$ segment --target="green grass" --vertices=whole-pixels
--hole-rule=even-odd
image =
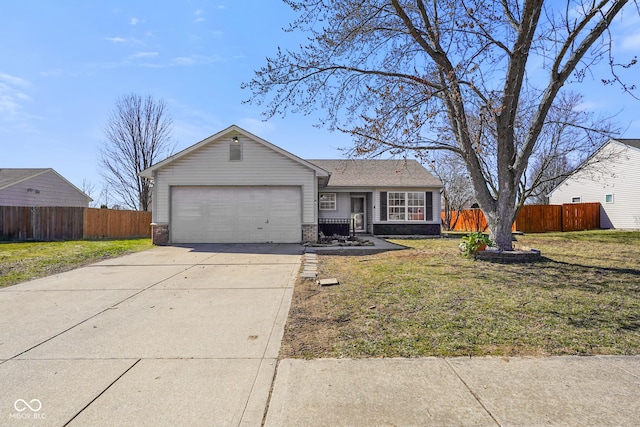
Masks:
[[[151,239],[133,239],[129,240],[81,241],[0,243],[0,288],[32,279],[66,271],[101,260],[118,256],[128,253],[146,250],[152,247]]]
[[[302,282],[298,285],[285,338],[284,355],[288,357],[384,357],[518,355],[546,356],[551,355],[640,354],[640,233],[608,231],[520,236],[518,244],[540,249],[545,259],[541,262],[528,264],[495,264],[459,257],[458,239],[406,240],[394,242],[409,246],[409,250],[364,257],[322,256],[320,263],[320,277],[337,277],[342,285],[329,288],[312,289]],[[320,341],[314,344],[306,342],[306,337]],[[306,323],[292,318],[296,316],[306,319]]]

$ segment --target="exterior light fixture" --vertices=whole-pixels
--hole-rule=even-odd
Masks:
[[[232,137],[232,141],[235,143],[238,143],[239,142],[239,138],[237,136],[233,136],[235,137]]]

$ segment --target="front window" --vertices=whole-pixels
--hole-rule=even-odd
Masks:
[[[388,192],[388,207],[389,211],[388,218],[391,221],[404,221],[406,217],[406,202],[405,193],[397,192]]]
[[[425,221],[425,192],[388,192],[388,221]]]
[[[424,221],[425,217],[424,213],[425,211],[425,193],[421,192],[416,193],[407,193],[407,206],[408,219],[411,221]]]
[[[614,199],[613,194],[606,194],[605,197],[605,203],[610,204],[614,202]]]
[[[336,193],[320,193],[319,196],[319,209],[322,210],[336,210]]]
[[[581,203],[581,197],[572,197],[572,203]]]

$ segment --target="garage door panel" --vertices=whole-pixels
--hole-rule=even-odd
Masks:
[[[171,238],[173,243],[254,243],[267,242],[290,243],[299,242],[301,238],[301,195],[299,187],[173,187],[171,193]]]

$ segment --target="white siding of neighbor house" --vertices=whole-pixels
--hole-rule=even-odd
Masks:
[[[388,221],[380,221],[380,192],[432,192],[433,194],[432,198],[433,204],[433,221],[425,221],[425,223],[432,224],[441,224],[441,199],[439,191],[441,189],[425,188],[382,188],[374,190],[374,199],[373,201],[374,205],[373,222],[377,224],[385,224],[390,222]],[[416,223],[416,221],[406,221],[406,223]],[[389,221],[392,223],[398,223],[398,221]]]
[[[156,171],[155,178],[153,221],[157,223],[170,223],[170,186],[300,186],[302,193],[302,223],[311,224],[316,222],[316,198],[317,182],[315,171],[241,134],[237,134],[242,147],[242,161],[229,161],[229,150],[232,134],[225,134],[225,136],[202,147],[168,164]]]
[[[89,199],[52,171],[48,171],[41,174],[6,188],[0,190],[0,206],[19,206],[42,207],[62,206],[67,207],[88,207]]]
[[[601,228],[640,229],[640,150],[617,142],[612,141],[593,157],[595,158],[607,158],[613,153],[609,160],[602,163],[592,170],[578,171],[553,191],[550,197],[550,204],[559,204],[572,203],[572,198],[579,197],[583,203],[592,202],[601,202]],[[606,194],[613,194],[613,203],[606,203]]]

